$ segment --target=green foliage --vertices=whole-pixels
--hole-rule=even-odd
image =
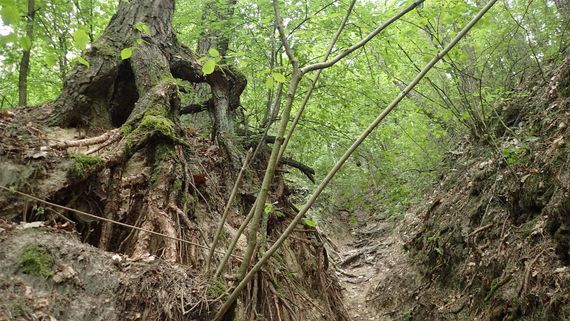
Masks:
[[[202,71],[204,75],[208,75],[214,72],[215,66],[216,68],[216,62],[213,60],[209,59],[205,61],[202,67]]]
[[[309,227],[313,228],[317,226],[316,222],[311,218],[304,218],[303,221],[304,224]]]
[[[264,207],[264,213],[266,214],[270,214],[273,210],[273,204],[271,203],[266,203]]]
[[[21,255],[20,268],[22,273],[31,275],[39,277],[46,279],[52,276],[54,272],[54,267],[55,261],[51,254],[44,247],[37,245],[27,245],[23,250]]]
[[[218,50],[214,48],[210,48],[206,56],[201,58],[199,61],[203,63],[202,67],[202,71],[204,75],[208,75],[214,72],[215,68],[218,65],[216,64],[222,60],[222,58]]]
[[[516,165],[521,163],[521,148],[517,146],[509,146],[502,149],[502,155],[505,159],[508,165]]]
[[[90,41],[88,34],[83,30],[81,29],[77,29],[73,34],[73,38],[75,46],[79,51],[85,50]]]
[[[0,15],[2,19],[3,22],[9,25],[17,25],[20,19],[20,13],[16,6],[8,5],[7,6],[3,6],[3,7],[0,11]]]
[[[468,135],[473,139],[484,139],[503,99],[523,80],[543,69],[547,62],[559,62],[570,41],[567,36],[570,17],[554,5],[517,0],[494,8],[444,60],[416,88],[371,136],[349,161],[332,183],[314,217],[317,222],[328,213],[347,208],[393,218],[400,217],[406,208],[418,200],[436,177],[444,156],[458,138]],[[450,0],[441,2],[426,2],[422,8],[409,13],[404,21],[395,23],[367,45],[323,73],[289,146],[288,155],[314,168],[319,176],[328,171],[354,139],[386,105],[477,11],[483,3]],[[247,111],[248,124],[254,132],[267,119],[267,107],[280,95],[284,98],[292,69],[274,27],[274,12],[271,2],[247,0],[237,2],[230,17],[225,0],[177,0],[174,25],[179,41],[195,49],[202,38],[217,34],[229,40],[229,49],[222,54],[218,42],[200,60],[204,76],[213,73],[219,66],[233,64],[247,76],[248,85],[240,101]],[[36,104],[52,99],[57,95],[73,61],[88,67],[90,63],[80,53],[99,36],[116,8],[117,1],[107,2],[48,0],[38,13],[34,39],[25,39],[25,6],[14,0],[3,3],[0,16],[11,31],[0,37],[0,75],[2,108],[15,106],[17,99],[17,72],[22,49],[33,47],[30,82],[30,103]],[[321,60],[330,42],[331,35],[345,15],[349,3],[318,0],[301,4],[282,1],[281,9],[289,41],[301,66]],[[380,23],[401,9],[399,2],[358,2],[334,49],[333,55],[357,42]],[[139,129],[126,124],[121,130],[127,133],[155,130],[167,136],[174,135],[173,123],[161,114],[146,115]],[[132,26],[140,33],[132,46],[117,52],[103,48],[95,48],[110,56],[128,59],[151,31],[148,25],[140,21]],[[521,143],[503,148],[501,152],[510,165],[518,164],[535,137],[529,136]],[[298,173],[293,171],[288,177],[310,189],[310,184]],[[307,74],[299,86],[299,93],[305,93],[314,74]]]
[[[137,22],[134,27],[136,27],[134,28],[143,34],[146,35],[150,35],[150,30],[147,24],[146,24],[142,22]]]
[[[121,59],[124,60],[128,59],[132,56],[133,52],[133,48],[132,47],[128,47],[121,50],[120,55]]]
[[[22,36],[24,37],[20,38],[20,44],[23,50],[28,51],[30,50],[32,46],[32,42],[31,38],[27,36]]]
[[[283,74],[277,73],[272,73],[271,75],[274,80],[279,83],[285,83],[287,80]]]
[[[226,285],[223,279],[214,279],[208,288],[207,293],[209,298],[212,299],[217,299],[220,297],[225,295],[227,291]]]
[[[87,67],[88,63],[85,57],[79,59],[81,52],[89,43],[100,35],[116,8],[118,0],[108,1],[96,1],[82,0],[72,1],[56,0],[36,1],[36,9],[34,21],[34,33],[31,39],[26,36],[27,14],[27,1],[3,0],[0,4],[0,15],[2,19],[0,31],[0,108],[8,108],[16,106],[18,99],[18,73],[22,50],[31,49],[30,74],[28,78],[28,101],[30,105],[37,105],[53,99],[58,95],[67,74],[71,69],[74,61]]]
[[[84,57],[80,56],[78,56],[77,58],[76,56],[76,61],[82,65],[83,65],[88,68],[90,67],[90,65],[89,61],[87,61]]]

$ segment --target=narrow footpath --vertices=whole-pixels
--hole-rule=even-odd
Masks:
[[[345,296],[344,304],[352,320],[375,321],[385,321],[394,320],[395,311],[390,310],[390,306],[382,307],[374,306],[373,302],[379,289],[382,288],[380,293],[394,290],[389,288],[390,276],[401,274],[406,267],[406,257],[402,247],[403,242],[397,234],[396,229],[397,222],[384,220],[371,223],[348,225],[346,230],[332,233],[329,242],[330,247],[329,251],[335,262],[336,271]],[[365,223],[368,220],[360,220]]]

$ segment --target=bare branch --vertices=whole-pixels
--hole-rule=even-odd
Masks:
[[[283,156],[283,154],[286,149],[294,131],[305,108],[311,96],[317,82],[323,69],[319,69],[316,74],[314,79],[309,87],[304,99],[293,121],[281,148],[278,157],[280,160]],[[328,49],[323,60],[326,62],[330,55],[335,45],[351,14],[355,4],[356,0],[352,0],[350,4],[346,14],[344,18],[332,39]]]
[[[488,4],[456,35],[450,43],[429,62],[413,80],[384,110],[369,126],[358,138],[339,160],[329,172],[313,193],[307,202],[278,239],[265,253],[235,288],[219,311],[214,319],[216,321],[220,321],[241,292],[254,276],[264,265],[290,235],[307,212],[312,206],[318,197],[332,179],[352,154],[370,134],[385,118],[412,90],[425,76],[433,67],[437,63],[447,54],[488,11],[498,0],[490,0]]]
[[[363,46],[372,39],[383,30],[394,22],[398,20],[406,14],[423,3],[426,0],[417,0],[399,13],[388,20],[379,26],[373,31],[360,41],[333,58],[329,61],[314,64],[301,68],[301,72],[304,74],[311,71],[316,70],[327,68],[333,65],[354,51],[358,49]]]
[[[298,62],[292,51],[289,43],[286,36],[282,19],[280,13],[279,5],[278,0],[273,0],[273,4],[275,15],[276,25],[279,32],[280,38],[283,44],[286,53],[290,60],[294,70],[298,70]]]

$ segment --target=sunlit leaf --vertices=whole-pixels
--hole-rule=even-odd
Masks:
[[[304,224],[310,227],[316,227],[317,224],[316,223],[313,219],[309,218],[304,218]]]
[[[4,45],[7,44],[16,42],[18,39],[17,35],[13,33],[12,33],[5,36],[0,36],[0,44]]]
[[[20,38],[20,45],[25,51],[29,51],[31,49],[32,45],[32,41],[30,37],[26,36]]]
[[[286,81],[286,79],[284,75],[280,73],[272,73],[272,76],[275,81],[279,83],[285,83]]]
[[[208,54],[214,58],[216,57],[220,57],[220,54],[218,50],[213,48],[211,48],[208,50]]]
[[[78,56],[76,59],[77,62],[87,67],[88,68],[90,67],[90,63],[84,58],[82,56]]]
[[[53,67],[57,62],[58,57],[57,56],[57,55],[53,53],[50,53],[46,55],[44,59],[47,66],[49,68]]]
[[[5,6],[1,9],[0,14],[2,21],[6,24],[11,25],[15,25],[19,22],[20,18],[20,14],[17,8],[13,6]]]
[[[79,29],[74,32],[73,36],[75,47],[80,50],[84,50],[89,42],[91,40],[90,39],[88,35],[84,30],[80,29]]]
[[[124,60],[129,59],[132,55],[133,51],[132,47],[128,47],[121,50],[120,55],[121,59]]]
[[[202,67],[202,71],[204,75],[208,75],[212,73],[214,71],[216,64],[214,60],[207,60]]]
[[[146,35],[150,35],[150,30],[148,26],[148,25],[143,22],[137,22],[134,27],[140,32]]]
[[[264,213],[267,214],[271,213],[273,210],[273,205],[270,203],[266,203],[264,207]]]
[[[274,81],[273,77],[267,77],[265,82],[265,86],[267,89],[271,89],[273,87]]]

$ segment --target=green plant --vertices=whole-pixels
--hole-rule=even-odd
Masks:
[[[79,179],[83,177],[90,171],[91,171],[102,163],[102,159],[97,156],[92,156],[79,153],[75,153],[70,155],[70,156],[73,161],[73,165],[69,168],[68,173],[69,176],[76,179]]]
[[[55,261],[49,251],[43,247],[38,245],[27,245],[22,252],[20,266],[22,273],[40,277],[46,279],[52,276],[54,268]]]
[[[215,299],[226,294],[227,289],[225,284],[223,280],[219,278],[213,279],[207,291],[208,297]]]

